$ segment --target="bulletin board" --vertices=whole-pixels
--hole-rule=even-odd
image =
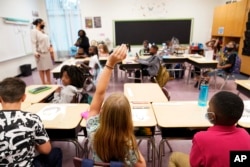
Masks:
[[[181,44],[190,44],[191,39],[192,35],[192,25],[193,19],[188,18],[186,19],[181,19],[159,20],[115,20],[114,23],[114,37],[115,45],[118,45],[122,43],[129,43],[132,45],[142,45],[143,40],[147,40],[152,43],[158,44],[162,44],[164,42],[168,40],[171,40],[172,36],[178,38]]]
[[[28,55],[32,54],[31,36],[30,37],[31,32],[31,28],[29,20],[28,20],[9,18],[0,17],[0,37],[1,41],[0,50],[0,62],[1,62],[17,58]]]

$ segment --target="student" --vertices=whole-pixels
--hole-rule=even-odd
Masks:
[[[115,93],[111,95],[104,101],[105,93],[109,83],[115,64],[125,59],[127,50],[124,44],[119,47],[115,49],[108,59],[101,75],[92,101],[86,127],[87,128],[88,136],[92,144],[93,152],[93,157],[94,161],[101,161],[105,162],[116,161],[120,161],[125,163],[129,166],[146,167],[145,161],[140,152],[138,148],[134,134],[134,130],[131,111],[130,105],[126,97],[121,93]]]
[[[157,74],[159,70],[160,66],[160,59],[157,54],[158,50],[158,46],[156,45],[152,45],[150,48],[149,53],[151,56],[149,58],[145,59],[140,59],[137,57],[136,56],[135,61],[141,64],[142,64],[142,75],[144,76],[148,76],[155,77]],[[138,78],[140,78],[140,72],[137,70],[135,73],[135,77]],[[135,83],[140,83],[141,81],[139,79],[135,79]]]
[[[230,41],[226,46],[224,52],[224,60],[223,60],[217,65],[217,69],[222,70],[226,73],[231,73],[235,64],[237,54],[236,49],[237,51],[236,44],[234,41]]]
[[[109,55],[109,51],[107,45],[103,43],[99,43],[101,44],[98,44],[98,53],[99,57],[108,57]]]
[[[60,73],[60,77],[63,85],[63,87],[60,87],[55,91],[53,100],[51,101],[54,103],[68,103],[75,102],[77,93],[80,92],[83,87],[84,82],[85,78],[84,73],[86,72],[80,67],[78,67],[74,65],[68,66],[70,65],[64,65],[61,69]]]
[[[100,72],[101,72],[102,68],[102,66],[100,64],[98,52],[98,48],[95,46],[90,46],[89,50],[89,54],[90,58],[88,66],[87,65],[83,63],[82,66],[84,68],[88,70],[89,70],[90,74],[94,77],[94,81],[96,81]]]
[[[31,166],[39,166],[42,164],[47,166],[62,167],[62,151],[58,148],[51,148],[51,146],[47,132],[44,128],[40,118],[35,114],[27,112],[21,111],[21,103],[26,99],[25,90],[26,84],[21,79],[15,78],[7,78],[0,82],[0,101],[2,105],[2,109],[0,112],[0,118],[1,122],[0,131],[0,143],[1,147],[0,152],[0,166],[18,166],[22,167]],[[41,154],[35,157],[35,151]]]
[[[193,143],[190,155],[190,157],[186,154],[176,152],[170,156],[169,167],[179,166],[206,167],[211,167],[215,166],[222,167],[228,167],[230,163],[230,151],[250,150],[250,136],[245,129],[236,127],[236,124],[241,117],[244,109],[244,105],[242,99],[238,96],[230,92],[222,91],[215,94],[211,99],[209,103],[209,107],[207,111],[206,116],[213,125],[207,131],[203,131],[196,133],[193,139]]]
[[[143,47],[141,50],[140,48],[139,55],[141,55],[141,56],[145,54],[149,54],[149,41],[148,40],[144,40],[143,43]]]

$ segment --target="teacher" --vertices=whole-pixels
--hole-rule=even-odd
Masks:
[[[40,18],[39,18],[34,21],[33,20],[33,25],[35,25],[35,27],[31,32],[31,38],[33,51],[35,58],[37,66],[37,70],[39,71],[40,79],[41,77],[42,84],[51,84],[51,76],[50,71],[53,67],[53,65],[51,57],[49,50],[50,46],[50,43],[48,35],[44,33],[44,29],[45,25],[44,21]],[[46,76],[46,81],[45,79]]]

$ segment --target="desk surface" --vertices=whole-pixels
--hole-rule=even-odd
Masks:
[[[241,86],[249,90],[250,90],[250,80],[235,80],[235,82],[236,84]]]
[[[168,102],[168,100],[161,89],[158,84],[154,83],[125,83],[124,86],[124,93],[130,102],[138,103],[145,102]]]
[[[238,122],[238,124],[242,127],[246,128],[250,128],[250,102],[249,100],[245,100],[247,101],[244,101],[244,110],[241,118]]]
[[[154,103],[152,104],[154,112],[156,117],[157,123],[160,127],[167,128],[178,128],[187,127],[200,128],[212,126],[212,124],[205,118],[205,114],[207,111],[207,107],[199,107],[197,101],[181,101],[177,102],[159,103]]]
[[[60,85],[30,85],[26,87],[26,91],[25,92],[26,94],[26,98],[24,102],[37,103],[41,102],[44,99],[53,93],[59,86]],[[41,87],[39,86],[48,86],[52,88],[47,90],[46,90],[42,92],[35,94],[31,94],[33,93],[28,92],[29,90],[37,87]]]
[[[25,109],[32,105],[30,102],[22,102],[21,106],[21,110],[24,111],[25,111]],[[0,102],[0,110],[2,110],[2,106]]]
[[[150,103],[147,103],[143,104],[131,104],[131,108],[133,120],[133,123],[134,127],[152,127],[156,126],[157,123],[156,122],[155,116],[153,111],[152,106]],[[81,122],[80,126],[82,127],[86,127],[86,121],[84,118]]]
[[[52,107],[59,106],[66,110],[62,111],[60,111],[53,120],[45,120],[41,117],[43,123],[46,129],[73,129],[77,127],[82,119],[81,113],[89,109],[89,104],[65,104],[60,104],[42,103],[36,103],[25,109],[25,110],[29,112],[39,114],[37,115],[43,114],[42,112],[45,107]]]

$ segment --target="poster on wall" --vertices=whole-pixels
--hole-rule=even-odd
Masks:
[[[218,35],[223,35],[224,33],[224,27],[219,27],[218,30]]]
[[[101,28],[101,17],[94,17],[94,27],[97,28]]]
[[[87,17],[86,16],[85,21],[86,28],[93,28],[93,22],[91,17]]]

